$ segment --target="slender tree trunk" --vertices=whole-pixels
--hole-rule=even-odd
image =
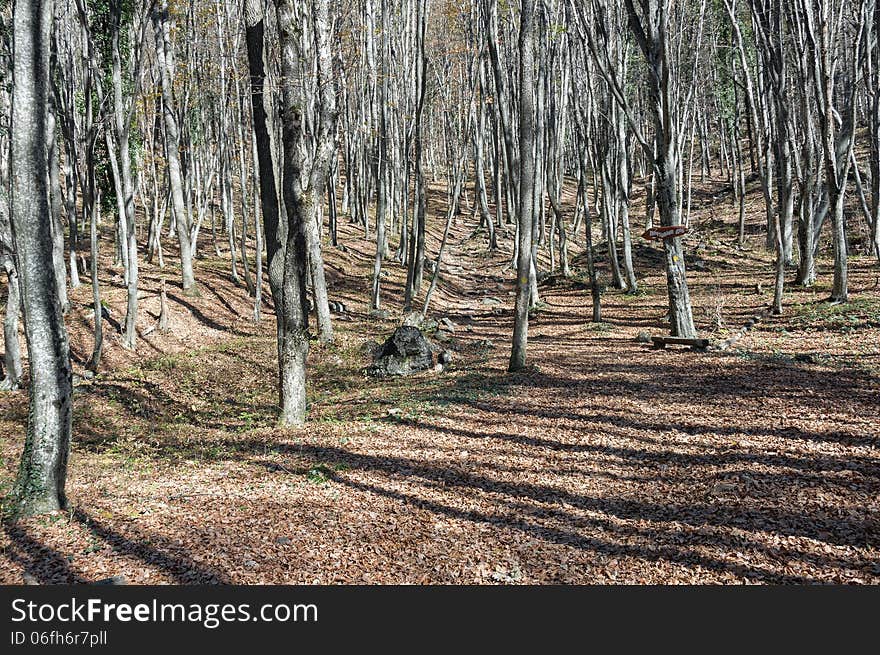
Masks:
[[[511,356],[508,370],[512,372],[525,368],[531,294],[530,275],[532,267],[532,248],[534,225],[535,192],[536,106],[533,90],[535,86],[536,8],[534,0],[521,0],[521,21],[519,41],[520,59],[520,81],[521,85],[519,134],[520,150],[519,165],[518,248],[515,314]]]
[[[175,111],[174,82],[169,60],[170,38],[168,32],[169,28],[168,0],[158,0],[153,12],[156,41],[156,53],[160,70],[167,167],[174,215],[180,250],[182,285],[185,292],[195,291],[195,282],[193,268],[193,255],[189,215],[184,195],[183,180],[179,151],[180,145],[180,136]]]
[[[67,290],[67,276],[64,252],[65,243],[62,216],[62,193],[60,177],[60,166],[56,124],[56,113],[50,109],[47,113],[48,165],[51,223],[50,223],[53,247],[52,251],[53,257],[52,262],[57,282],[56,286],[58,290],[62,313],[66,315],[70,307]]]
[[[3,256],[3,265],[8,283],[8,293],[6,307],[4,314],[4,356],[3,377],[0,381],[0,390],[18,390],[22,376],[22,366],[19,342],[19,317],[21,309],[20,288],[18,276],[12,256]]]
[[[97,373],[100,362],[103,346],[103,307],[101,297],[99,278],[99,245],[98,230],[100,199],[95,197],[94,192],[95,187],[94,172],[87,173],[90,177],[89,184],[92,190],[88,205],[90,221],[90,277],[92,289],[94,320],[93,326],[94,330],[94,340],[93,351],[86,365],[87,369]]]

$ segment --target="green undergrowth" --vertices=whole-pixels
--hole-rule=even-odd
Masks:
[[[192,351],[159,355],[127,368],[105,374],[82,386],[74,407],[75,448],[96,457],[99,462],[129,471],[151,471],[157,466],[252,459],[259,441],[261,454],[271,455],[271,444],[301,439],[299,430],[277,430],[276,346],[269,336],[235,338]],[[489,348],[461,347],[450,370],[442,373],[426,372],[412,377],[376,380],[363,372],[369,358],[364,343],[382,336],[365,333],[363,326],[338,326],[335,343],[321,345],[313,341],[310,356],[307,396],[310,428],[301,433],[318,439],[331,434],[338,439],[377,432],[383,421],[412,423],[448,412],[452,406],[462,406],[504,392],[510,381],[505,375],[477,371],[489,357]]]
[[[858,298],[846,303],[835,304],[827,302],[795,305],[789,324],[794,328],[817,331],[830,331],[844,333],[851,333],[862,329],[880,327],[880,299],[870,298]]]

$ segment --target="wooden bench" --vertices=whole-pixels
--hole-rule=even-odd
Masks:
[[[710,343],[708,339],[700,338],[688,338],[669,336],[652,336],[651,339],[655,347],[663,349],[668,345],[676,345],[689,346],[697,350],[703,350],[707,349]]]

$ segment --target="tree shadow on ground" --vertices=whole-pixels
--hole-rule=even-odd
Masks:
[[[436,514],[475,523],[513,530],[529,537],[550,543],[608,556],[630,556],[646,561],[664,561],[692,568],[697,567],[752,580],[782,584],[807,584],[819,581],[808,576],[791,575],[756,565],[745,564],[698,552],[694,547],[714,546],[730,550],[734,542],[737,549],[757,552],[775,560],[794,559],[802,556],[810,563],[828,568],[845,568],[853,566],[853,562],[832,556],[803,555],[724,534],[707,534],[705,528],[736,528],[749,530],[747,516],[732,515],[712,520],[695,518],[674,508],[619,499],[588,498],[547,488],[503,483],[475,476],[457,476],[444,469],[427,466],[411,460],[373,457],[354,454],[341,449],[300,446],[295,451],[315,461],[332,462],[352,470],[380,472],[390,475],[389,483],[401,477],[415,478],[432,486],[475,488],[492,494],[496,499],[496,510],[493,514],[462,509],[400,490],[399,482],[389,489],[370,481],[362,481],[327,467],[322,468],[328,478],[352,489],[388,498]],[[592,515],[586,519],[551,506],[534,512],[541,520],[554,519],[572,529],[531,521],[510,506],[515,499],[524,499],[597,512],[611,518],[664,524],[653,528],[635,528]],[[789,525],[807,526],[811,523],[806,517],[788,517]],[[701,530],[698,538],[681,530],[682,526]],[[754,526],[755,530],[767,530],[769,526]],[[293,475],[300,474],[304,471],[287,471]],[[632,544],[635,537],[642,543]],[[598,529],[602,537],[594,536]],[[271,470],[273,465],[263,462]]]
[[[114,552],[123,557],[133,557],[167,575],[179,584],[224,584],[230,582],[224,573],[205,568],[194,562],[187,553],[160,537],[152,538],[138,534],[133,537],[125,536],[100,522],[78,507],[71,512],[71,520],[87,529],[93,538],[111,548]],[[75,569],[73,556],[65,556],[31,536],[27,529],[16,523],[8,522],[3,525],[12,545],[6,549],[6,556],[23,568],[25,573],[40,584],[88,584],[94,582]]]
[[[192,560],[188,553],[168,542],[160,536],[149,538],[145,535],[137,534],[133,537],[125,536],[97,520],[80,508],[73,510],[73,519],[99,538],[121,556],[134,557],[168,575],[181,584],[219,584],[228,583],[225,574],[203,567]]]
[[[5,555],[12,561],[22,566],[25,574],[31,577],[39,583],[44,585],[59,584],[79,584],[88,582],[71,567],[69,559],[31,536],[26,529],[15,523],[4,521],[3,528],[10,540],[10,546],[6,548]]]

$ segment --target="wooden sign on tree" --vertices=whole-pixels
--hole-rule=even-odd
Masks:
[[[646,239],[657,240],[662,240],[682,236],[688,232],[688,227],[684,225],[674,225],[670,226],[658,226],[652,227],[645,231],[642,236]]]

